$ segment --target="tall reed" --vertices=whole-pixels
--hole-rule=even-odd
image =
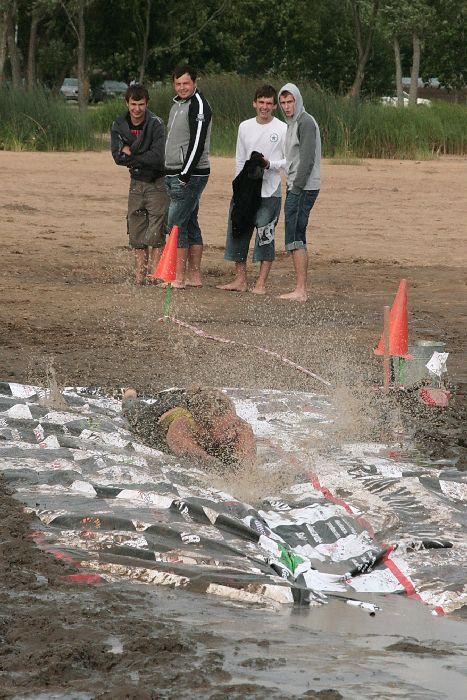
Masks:
[[[435,101],[431,107],[421,106],[401,109],[374,102],[350,101],[322,90],[313,85],[305,83],[300,85],[306,109],[315,116],[321,131],[324,156],[340,158],[407,158],[434,157],[440,154],[464,155],[467,151],[467,106]],[[0,89],[0,148],[12,150],[81,150],[108,147],[108,135],[111,124],[117,115],[125,111],[124,99],[111,100],[89,108],[87,114],[81,116],[75,105],[71,105],[40,90],[30,93],[5,89]],[[266,80],[229,74],[204,77],[199,78],[199,87],[212,105],[214,115],[210,150],[213,154],[230,156],[234,154],[238,126],[241,121],[254,115],[252,104],[255,88]],[[166,84],[151,88],[150,108],[166,122],[173,98],[172,85]],[[267,81],[281,87],[285,79],[268,77]]]
[[[101,147],[100,139],[96,137],[86,118],[79,114],[75,106],[68,105],[62,100],[41,89],[30,92],[18,91],[3,87],[0,91],[0,149],[6,150],[61,151],[88,150]]]

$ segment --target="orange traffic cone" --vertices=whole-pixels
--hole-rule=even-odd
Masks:
[[[148,277],[156,279],[162,279],[165,283],[170,283],[174,281],[176,277],[177,249],[178,239],[178,226],[174,225],[170,233],[169,237],[157,266],[153,274],[149,275]]]
[[[389,326],[389,355],[409,359],[413,358],[408,352],[408,324],[407,301],[407,282],[404,278],[400,283],[392,306],[390,311]],[[374,351],[375,355],[384,355],[384,333]]]

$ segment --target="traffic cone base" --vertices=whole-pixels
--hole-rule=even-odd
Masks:
[[[174,225],[171,230],[169,237],[166,243],[160,259],[153,274],[147,276],[150,278],[162,280],[167,283],[170,283],[174,281],[176,277],[177,254],[178,246],[178,226]]]
[[[389,355],[399,357],[406,359],[412,359],[412,357],[408,352],[408,323],[407,300],[407,282],[404,278],[400,283],[392,306],[390,311],[389,326]],[[374,351],[375,355],[384,355],[384,333]]]

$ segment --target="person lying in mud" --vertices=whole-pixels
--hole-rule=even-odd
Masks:
[[[164,391],[157,394],[153,403],[147,403],[139,399],[135,390],[129,387],[124,393],[122,404],[122,411],[128,422],[133,433],[146,445],[164,451],[169,451],[178,456],[190,458],[204,466],[218,470],[254,463],[256,458],[256,444],[251,426],[237,415],[232,401],[224,394],[217,390],[197,388]]]

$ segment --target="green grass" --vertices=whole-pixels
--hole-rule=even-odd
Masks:
[[[377,103],[349,101],[304,83],[301,88],[306,109],[315,116],[321,131],[324,156],[348,164],[354,164],[362,158],[382,158],[411,159],[432,158],[442,154],[464,155],[467,151],[467,106],[436,102],[432,106],[398,109]],[[91,106],[84,116],[73,106],[40,90],[28,94],[4,88],[0,90],[0,148],[11,150],[79,150],[107,148],[110,125],[116,116],[124,112],[125,106],[122,98]],[[238,124],[243,120],[253,116],[252,99],[256,86],[263,80],[228,74],[201,77],[198,85],[212,105],[214,115],[211,142],[211,152],[216,155],[229,156],[234,155]],[[151,89],[150,109],[167,121],[173,95],[171,84]],[[268,78],[279,88],[286,80]]]
[[[96,149],[101,147],[101,139],[95,136],[88,123],[76,110],[71,108],[61,99],[54,97],[42,90],[36,90],[32,92],[15,91],[4,87],[0,92],[0,149],[5,150],[46,151],[67,151]]]

